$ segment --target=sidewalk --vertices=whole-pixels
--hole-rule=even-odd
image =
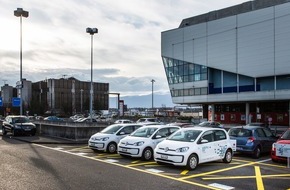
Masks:
[[[0,136],[2,136],[2,138],[10,138],[25,142],[29,143],[42,144],[87,144],[88,142],[88,138],[86,141],[85,139],[79,140],[63,139],[65,138],[52,137],[40,135],[30,136],[15,136],[15,137],[9,134],[5,136],[2,135],[2,131],[0,129]]]

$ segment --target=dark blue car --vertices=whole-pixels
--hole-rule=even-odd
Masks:
[[[230,138],[236,140],[237,144],[236,149],[237,152],[250,154],[255,158],[259,158],[262,152],[263,153],[268,153],[270,154],[272,146],[272,144],[278,139],[273,134],[269,128],[257,126],[242,126],[238,127],[234,127],[232,128],[228,131]]]

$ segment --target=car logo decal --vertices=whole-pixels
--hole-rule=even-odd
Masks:
[[[167,146],[165,149],[165,151],[166,153],[169,149]]]

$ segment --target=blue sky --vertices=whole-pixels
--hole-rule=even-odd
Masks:
[[[161,58],[161,32],[178,27],[182,19],[224,8],[245,2],[240,0],[131,0],[123,0],[119,1],[113,0],[52,0],[48,1],[32,0],[0,0],[0,25],[1,29],[0,42],[0,87],[5,83],[14,86],[20,77],[19,55],[20,41],[20,20],[13,15],[13,11],[20,7],[29,12],[29,18],[23,18],[23,78],[34,82],[49,78],[60,78],[64,75],[86,81],[90,81],[90,35],[85,32],[87,27],[98,27],[99,33],[94,35],[94,49],[93,78],[94,82],[103,82],[110,83],[110,92],[118,92],[123,96],[134,96],[147,95],[151,93],[151,79],[155,79],[154,92],[161,95],[167,94],[169,96],[169,90]]]

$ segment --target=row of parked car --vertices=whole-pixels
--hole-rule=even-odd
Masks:
[[[100,150],[112,153],[116,152],[125,157],[137,157],[147,161],[153,159],[158,163],[165,163],[180,166],[185,166],[190,170],[195,169],[198,164],[218,160],[222,160],[226,163],[231,162],[234,152],[238,152],[250,154],[255,158],[259,158],[262,152],[271,153],[273,161],[286,160],[286,158],[276,156],[273,146],[274,141],[290,144],[290,133],[289,128],[277,141],[277,137],[273,134],[269,128],[258,126],[248,126],[232,127],[227,131],[221,127],[195,126],[187,125],[181,126],[177,124],[162,124],[146,122],[147,123],[112,124],[100,132],[92,135],[88,142],[88,146],[94,150]]]

